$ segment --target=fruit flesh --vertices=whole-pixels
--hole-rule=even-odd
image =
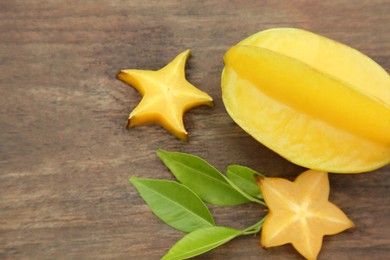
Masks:
[[[128,121],[128,127],[150,123],[156,123],[161,125],[175,136],[183,140],[188,140],[188,135],[183,122],[183,114],[188,110],[194,107],[202,105],[213,106],[213,99],[206,93],[198,89],[186,80],[185,75],[185,64],[190,54],[190,50],[186,50],[178,55],[174,60],[158,71],[142,70],[131,69],[127,70],[122,70],[118,73],[117,77],[121,80],[137,89],[143,97],[141,101],[135,109],[130,113]]]
[[[342,173],[355,173],[373,170],[390,162],[390,106],[372,95],[360,90],[344,81],[289,57],[265,49],[245,46],[237,46],[229,50],[225,57],[225,68],[222,75],[222,95],[225,106],[229,114],[240,126],[257,140],[287,159],[299,165],[309,168]],[[262,66],[258,66],[259,62],[270,62]]]
[[[328,201],[329,193],[329,186],[328,173],[314,170],[308,170],[297,177],[295,181],[291,182],[285,179],[279,178],[264,178],[259,180],[259,186],[266,202],[269,208],[269,213],[263,225],[261,236],[261,245],[266,248],[291,243],[297,251],[301,253],[306,259],[316,259],[322,245],[323,236],[336,234],[354,226],[353,222],[336,206],[332,203]]]

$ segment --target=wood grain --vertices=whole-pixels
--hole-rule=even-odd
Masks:
[[[220,74],[223,66],[222,57],[229,47],[250,34],[272,27],[299,27],[327,36],[359,49],[374,59],[388,71],[390,67],[390,2],[386,0],[281,1],[171,1],[117,0],[109,1],[1,0],[0,6],[0,259],[159,259],[182,234],[166,226],[153,215],[128,181],[129,176],[171,179],[171,175],[155,155],[156,148],[187,152],[201,156],[223,171],[228,164],[236,163],[249,166],[270,176],[280,176],[292,179],[302,170],[261,145],[241,130],[228,116],[221,101]],[[357,229],[326,238],[319,259],[388,259],[390,252],[390,178],[390,165],[374,172],[360,175],[331,175],[331,200],[342,208],[356,224]],[[185,117],[185,125],[190,134],[189,144],[176,139],[160,127],[153,125],[125,129],[128,114],[140,100],[138,92],[114,78],[119,69],[134,68],[155,70],[163,66],[179,53],[190,47],[193,54],[187,65],[188,80],[215,98],[215,108],[199,107],[188,112]],[[259,245],[259,237],[246,236],[235,240],[198,258],[201,259],[302,259],[289,245],[264,251]],[[237,207],[211,208],[219,224],[242,228],[256,222],[265,212],[254,204]]]

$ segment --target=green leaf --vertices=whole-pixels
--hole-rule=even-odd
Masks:
[[[226,206],[230,206],[237,205],[249,202],[249,200],[242,195],[236,190],[226,181],[225,176],[221,174],[218,170],[202,159],[196,156],[190,154],[175,152],[170,152],[159,149],[156,153],[159,157],[170,170],[175,177],[183,184],[195,192],[202,200],[215,205]]]
[[[229,241],[242,234],[242,231],[226,227],[218,226],[214,226],[212,227],[208,227],[196,230],[186,235],[175,244],[161,260],[172,260],[187,259],[199,255],[215,248]]]
[[[153,212],[156,215],[163,221],[170,226],[184,232],[190,232],[196,229],[215,225],[212,215],[207,207],[195,193],[183,185],[174,181],[162,180],[144,179],[133,177],[129,180],[135,187]]]
[[[241,190],[250,195],[253,197],[262,199],[263,198],[257,183],[254,177],[254,176],[258,175],[256,176],[264,177],[264,176],[257,172],[247,167],[239,165],[232,165],[228,166],[226,174],[227,178],[240,188]]]

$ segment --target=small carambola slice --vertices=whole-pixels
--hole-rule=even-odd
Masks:
[[[213,99],[206,93],[198,89],[185,79],[185,64],[190,54],[190,50],[186,50],[180,54],[172,61],[168,65],[157,71],[129,69],[120,71],[117,76],[121,80],[137,89],[143,97],[138,106],[129,114],[128,127],[132,127],[138,125],[150,123],[156,123],[161,125],[167,130],[177,137],[183,140],[188,140],[188,134],[184,127],[183,120],[183,116],[186,111],[194,107],[202,105],[213,106]]]
[[[351,48],[320,36],[302,30],[292,29],[275,29],[258,33],[241,42],[229,50],[225,56],[225,66],[222,76],[222,96],[226,109],[234,121],[257,140],[287,159],[304,167],[342,173],[355,173],[373,170],[390,163],[390,78],[382,68],[366,56]],[[337,55],[322,55],[334,51]],[[352,78],[354,74],[359,78],[358,82]]]
[[[269,213],[264,222],[261,235],[261,245],[265,248],[273,247],[291,243],[297,251],[307,259],[316,259],[322,246],[323,235],[331,235],[339,233],[354,226],[353,222],[336,206],[332,203],[328,201],[329,193],[329,184],[328,175],[326,172],[314,170],[308,170],[299,175],[293,182],[280,178],[267,178],[258,179],[258,183],[266,203],[269,208]]]

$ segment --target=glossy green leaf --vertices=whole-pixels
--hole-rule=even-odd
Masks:
[[[164,163],[170,170],[175,177],[183,184],[195,192],[202,200],[212,204],[223,206],[228,206],[237,205],[249,202],[249,200],[242,195],[228,183],[223,175],[218,170],[202,159],[196,156],[190,154],[175,152],[169,152],[159,149],[156,153]]]
[[[229,241],[242,234],[242,231],[226,227],[218,226],[214,226],[212,227],[208,227],[196,230],[186,235],[174,245],[162,259],[163,260],[175,260],[186,259],[202,254],[219,246],[228,242]]]
[[[144,179],[132,177],[130,181],[135,187],[153,212],[156,215],[167,224],[174,228],[184,232],[190,232],[196,229],[212,226],[214,225],[214,220],[209,210],[200,198],[192,191],[183,185],[177,182],[165,180]]]
[[[263,198],[258,185],[255,179],[256,175],[260,177],[266,177],[261,174],[248,167],[243,166],[239,165],[230,165],[227,169],[226,175],[229,180],[230,180],[241,189],[241,190],[254,197],[262,199]]]

